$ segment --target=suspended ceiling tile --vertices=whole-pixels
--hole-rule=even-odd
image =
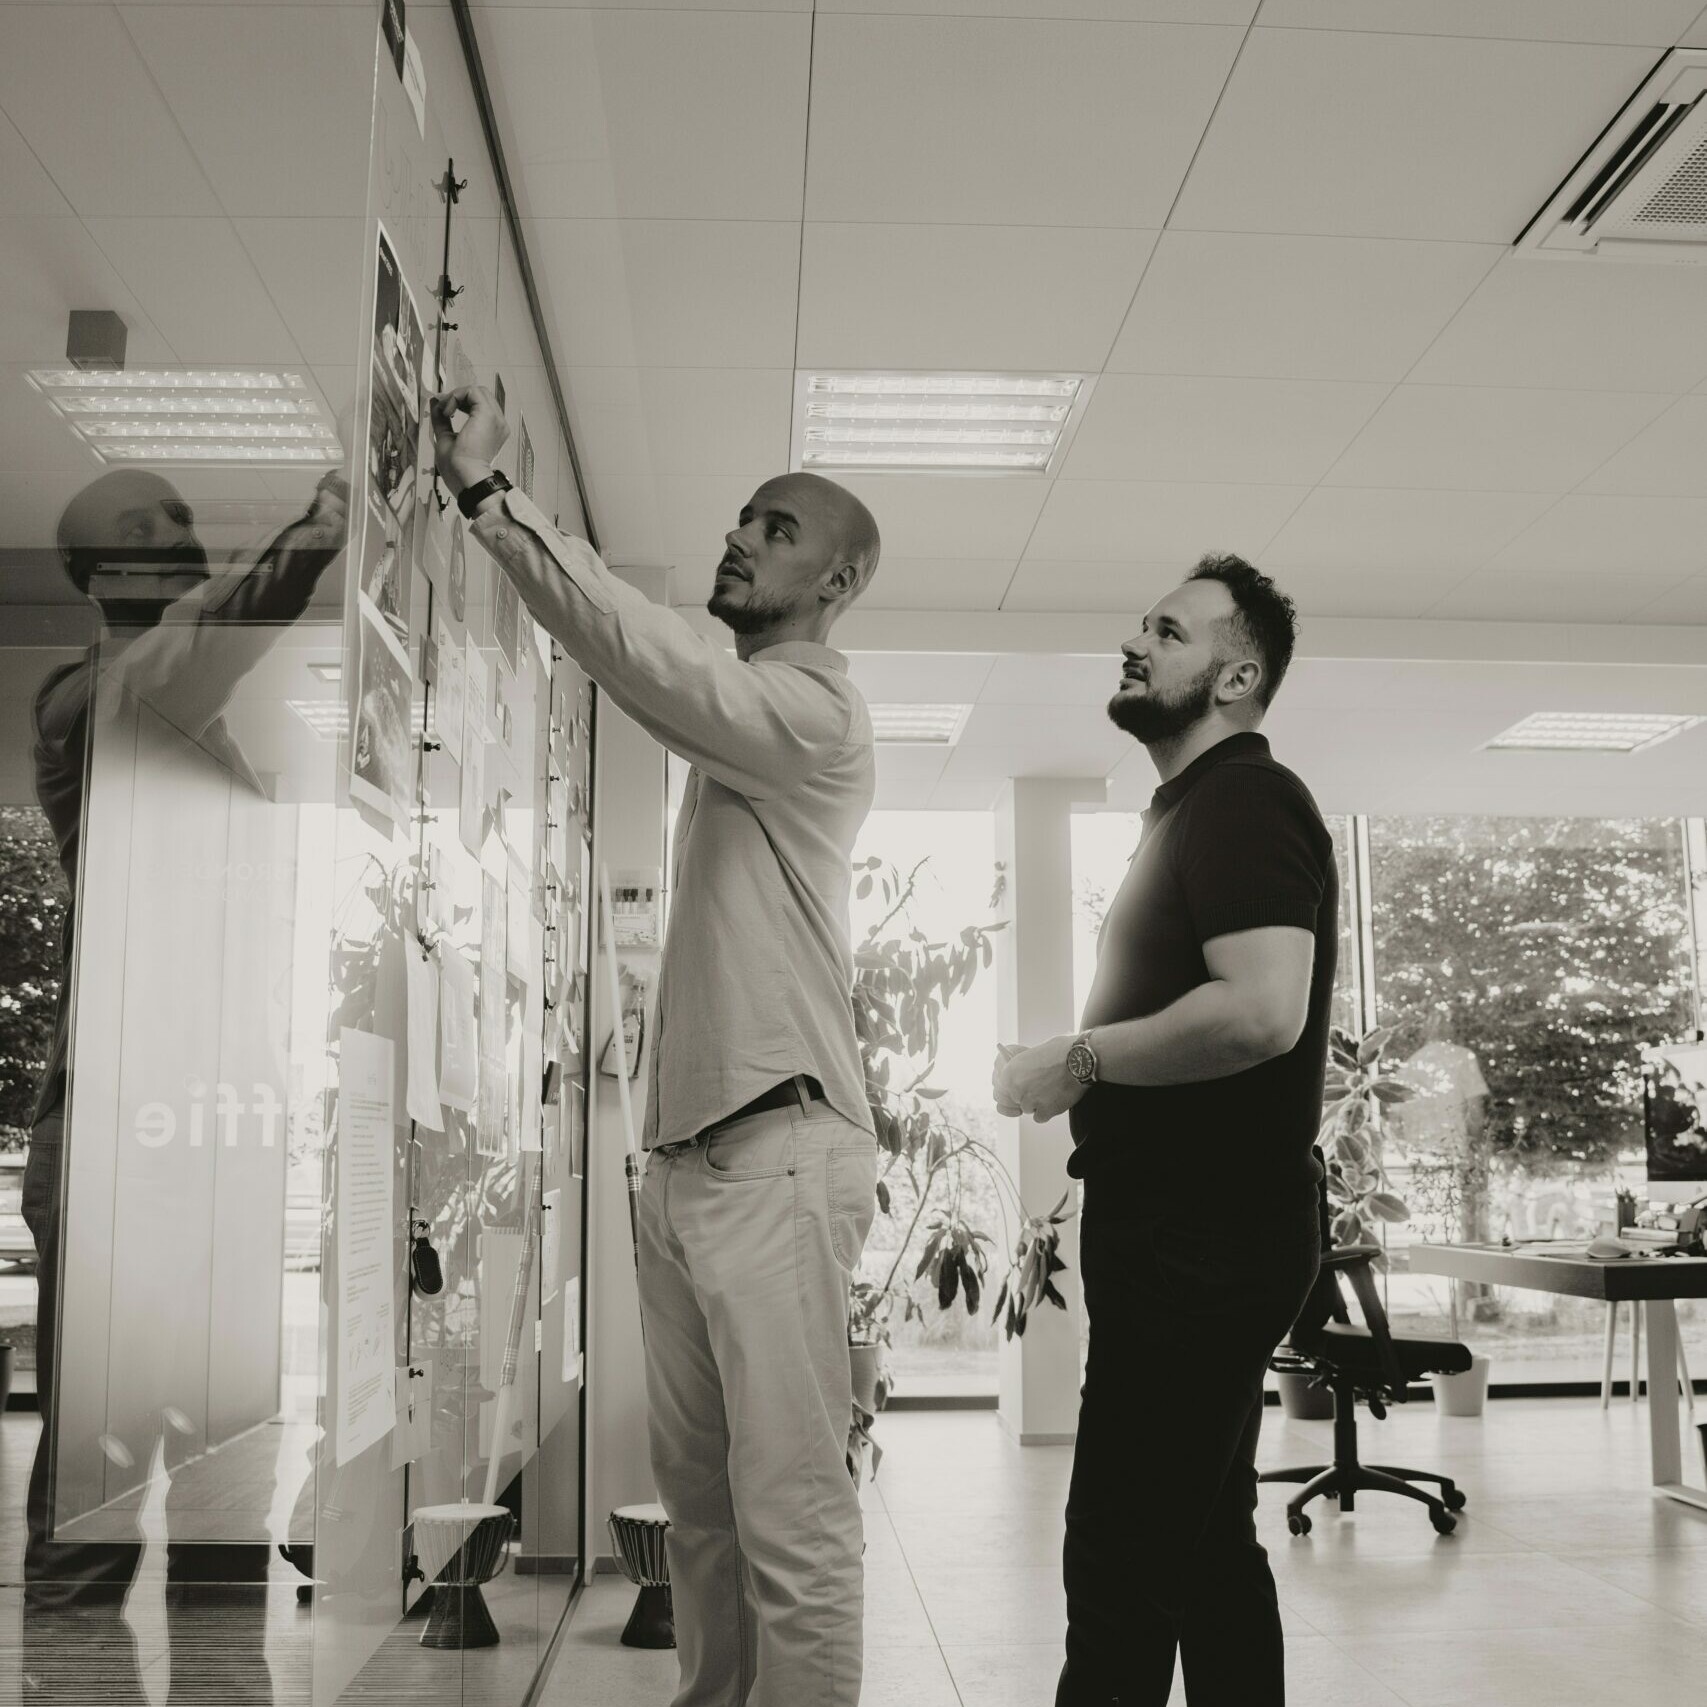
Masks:
[[[0,468],[0,545],[6,548],[55,551],[58,520],[69,500],[103,470],[91,455],[85,470],[34,468]]]
[[[710,578],[725,549],[725,536],[738,525],[740,512],[750,497],[772,471],[760,468],[714,476],[659,476],[656,481],[660,530],[665,557],[684,575],[701,568]],[[708,577],[704,595],[709,595],[711,585]]]
[[[952,750],[945,745],[912,745],[881,743],[875,749],[877,783],[874,810],[924,809],[930,806],[932,794]]]
[[[362,215],[367,207],[376,35],[374,15],[350,7],[321,11],[302,6],[153,6],[126,9],[126,24],[152,76],[226,212],[258,216]]]
[[[539,285],[560,336],[557,359],[566,366],[793,367],[800,227],[780,222],[551,220],[528,220],[525,232]]]
[[[1692,395],[1678,400],[1584,482],[1583,492],[1643,495],[1686,495],[1707,498],[1707,396]]]
[[[1704,9],[1700,16],[1683,37],[1680,45],[1703,47],[1707,47],[1707,9]]]
[[[1110,371],[1393,381],[1401,380],[1502,251],[1498,246],[1171,230],[1163,234],[1108,363]]]
[[[1429,614],[1435,619],[1507,622],[1641,623],[1644,609],[1680,586],[1683,578],[1674,571],[1641,570],[1610,575],[1576,572],[1539,572],[1488,568],[1480,571],[1442,598]]]
[[[239,240],[272,299],[303,358],[311,363],[348,364],[363,353],[360,337],[361,290],[368,263],[365,220],[352,217],[323,218],[239,219],[232,221]]]
[[[1707,376],[1707,343],[1700,332],[1707,319],[1707,268],[1687,265],[1633,264],[1511,256],[1499,263],[1408,376],[1417,383],[1501,385],[1586,390],[1684,392]]]
[[[1285,594],[1292,598],[1302,617],[1325,616],[1352,618],[1416,618],[1432,613],[1434,606],[1464,580],[1464,570],[1378,572],[1346,567],[1301,567],[1283,570],[1276,568],[1271,556],[1261,567],[1272,573]]]
[[[0,112],[0,220],[64,218],[72,216],[72,208],[17,130]]]
[[[639,368],[593,367],[568,369],[564,375],[565,392],[579,456],[589,474],[646,477],[654,473],[641,386]]]
[[[653,472],[662,475],[722,475],[768,468],[774,475],[787,472],[794,375],[790,369],[647,368],[639,370],[639,387]]]
[[[1667,406],[1667,398],[1655,393],[1568,392],[1477,387],[1404,385],[1395,391],[1324,480],[1329,486],[1364,486],[1563,493],[1586,477]]]
[[[5,52],[0,55],[0,105],[78,215],[170,215],[215,213],[219,205],[196,159],[113,6],[16,5],[5,9]],[[68,98],[67,77],[75,77],[75,98]]]
[[[1002,654],[995,659],[980,698],[987,703],[1015,705],[1073,705],[1103,710],[1118,684],[1122,664],[1112,625],[1110,644],[1104,652],[1093,654]]]
[[[1669,572],[1675,580],[1689,573],[1707,571],[1707,497],[1654,497],[1574,493],[1563,498],[1489,562],[1488,570],[1591,572],[1616,582],[1640,572]]]
[[[1463,37],[1485,37],[1670,47],[1690,22],[1696,10],[1696,0],[1268,0],[1262,11],[1264,26],[1373,31]]]
[[[1213,480],[1242,484],[1310,485],[1322,477],[1389,393],[1388,385],[1329,381],[1161,375],[1105,375],[1098,384],[1061,471],[1065,478],[1174,481]]]
[[[1275,572],[1297,568],[1386,574],[1451,572],[1460,577],[1498,551],[1556,501],[1549,494],[1321,487],[1311,493],[1266,549],[1263,567]]]
[[[1170,223],[1172,228],[1306,233],[1505,243],[1514,238],[1652,68],[1652,51],[1628,48],[1259,28],[1251,32]]]
[[[990,225],[807,224],[804,235],[798,364],[803,368],[858,368],[1042,370],[1101,371],[1155,240],[1155,232]]]
[[[1707,573],[1689,578],[1663,593],[1651,604],[1640,610],[1640,621],[1645,624],[1682,625],[1699,625],[1707,629]]]
[[[1080,611],[1117,613],[1126,625],[1110,632],[1115,646],[1137,625],[1138,617],[1167,592],[1178,585],[1199,553],[1174,563],[1068,562],[1028,557],[1019,568],[1001,608],[1010,611]]]
[[[970,704],[977,702],[996,659],[990,654],[850,651],[850,677],[869,703]]]
[[[592,518],[603,555],[609,564],[657,564],[663,561],[656,482],[651,476],[631,476],[588,472],[587,479]]]
[[[505,116],[506,151],[532,217],[799,219],[801,207],[812,36],[810,18],[792,13],[526,8],[487,8],[477,22],[489,76]]]
[[[885,549],[874,581],[860,600],[861,610],[944,610],[993,611],[999,608],[1016,566],[1014,559],[922,559],[894,557]]]
[[[942,15],[1226,25],[1242,27],[1249,24],[1260,0],[818,0],[818,14],[849,13],[916,15]]]
[[[21,472],[58,473],[72,483],[92,478],[102,467],[95,454],[27,378],[30,363],[0,365],[0,468]],[[0,536],[0,545],[10,543]]]
[[[819,17],[814,40],[807,216],[813,219],[1161,228],[1242,36],[1237,28],[840,14]]]
[[[127,327],[127,363],[133,367],[171,361],[172,350],[84,224],[74,216],[34,216],[0,220],[0,303],[0,360],[33,366],[58,365],[64,362],[71,309],[106,309],[119,313]]]
[[[1207,551],[1231,551],[1256,559],[1302,499],[1307,488],[1286,486],[1059,480],[1054,484],[1026,556],[1028,560],[1178,562],[1182,572]]]
[[[92,218],[85,224],[183,363],[300,363],[301,355],[229,221],[223,217]]]
[[[835,477],[865,502],[878,523],[885,554],[901,558],[1019,559],[1035,524],[1049,486],[1039,477],[923,475],[843,475]]]

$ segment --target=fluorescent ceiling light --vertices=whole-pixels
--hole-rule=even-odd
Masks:
[[[1085,375],[928,374],[846,372],[797,374],[793,466],[811,471],[1046,473],[1056,464],[1077,426],[1093,382]]]
[[[339,739],[346,735],[349,727],[347,706],[341,701],[329,699],[290,699],[284,703],[299,716],[317,736],[328,739]],[[425,731],[425,704],[416,696],[411,705],[411,723],[414,734],[420,737]]]
[[[883,703],[869,705],[875,740],[885,744],[953,744],[959,736],[971,709],[969,704],[932,704]]]
[[[300,374],[254,370],[190,370],[82,371],[72,368],[33,370],[28,379],[80,439],[107,463],[336,465],[344,454],[332,421],[307,381]]]
[[[1531,715],[1485,744],[1488,749],[1588,751],[1631,753],[1649,748],[1703,722],[1701,715],[1568,713],[1546,712]]]

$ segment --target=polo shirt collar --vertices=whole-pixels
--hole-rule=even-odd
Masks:
[[[1221,762],[1248,753],[1269,754],[1269,744],[1266,737],[1257,731],[1241,731],[1225,738],[1201,754],[1182,771],[1156,789],[1152,797],[1151,811],[1159,811],[1175,805],[1205,773]]]
[[[831,669],[844,674],[848,673],[849,661],[845,655],[820,643],[796,640],[776,643],[750,654],[749,662],[769,661],[799,664]]]

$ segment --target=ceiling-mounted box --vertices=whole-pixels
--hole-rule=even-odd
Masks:
[[[1549,257],[1701,264],[1707,256],[1707,49],[1677,49],[1668,54],[1518,239],[1517,251]]]

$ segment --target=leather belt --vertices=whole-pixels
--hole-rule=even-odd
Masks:
[[[817,1080],[806,1075],[795,1075],[782,1081],[701,1131],[697,1136],[704,1137],[733,1122],[767,1111],[798,1106],[805,1110],[811,1100],[822,1097],[822,1089]]]

